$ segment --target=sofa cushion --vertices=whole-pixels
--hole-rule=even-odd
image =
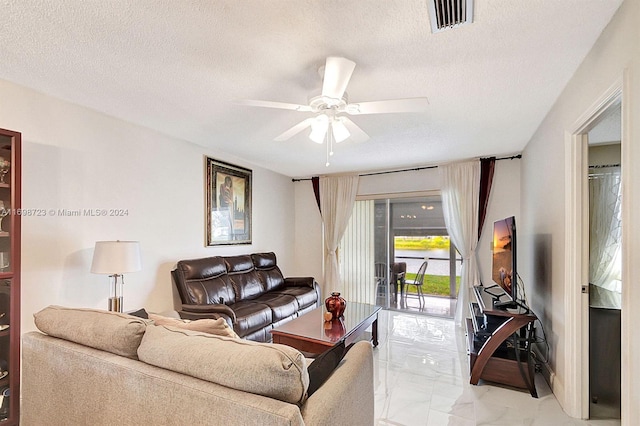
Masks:
[[[48,335],[137,360],[137,351],[147,326],[147,321],[131,315],[94,309],[68,308],[57,306],[50,306],[34,314],[34,320],[37,328]]]
[[[270,291],[278,288],[284,286],[284,278],[281,271],[276,264],[276,255],[272,252],[267,253],[256,253],[251,255],[252,260],[257,273],[263,283],[266,291]]]
[[[229,325],[224,318],[210,319],[204,319],[192,320],[173,318],[151,313],[148,313],[149,319],[153,320],[155,325],[168,325],[189,330],[201,332],[216,335],[234,338],[240,338]]]
[[[212,257],[179,261],[176,268],[182,275],[184,280],[200,280],[219,277],[227,273],[226,264],[222,257],[216,256],[218,257]]]
[[[283,345],[261,343],[210,335],[176,328],[169,326],[148,327],[138,351],[139,360],[149,364],[219,384],[230,388],[261,395],[291,403],[301,403],[305,400],[309,380],[305,357],[296,349]]]
[[[244,300],[252,299],[264,293],[265,289],[260,279],[259,275],[255,271],[252,259],[250,255],[240,255],[224,257],[230,281],[233,285],[236,295],[236,302]]]
[[[275,253],[271,252],[266,253],[257,253],[251,254],[251,258],[255,268],[258,269],[270,269],[275,267],[277,263]]]
[[[254,266],[250,255],[239,255],[235,256],[229,256],[223,257],[226,265],[226,268],[229,274],[238,273],[243,273],[248,272],[254,269]]]
[[[268,292],[251,301],[258,302],[269,306],[272,312],[272,322],[276,322],[288,317],[294,316],[299,307],[297,300],[294,296],[283,294]]]
[[[229,274],[229,280],[233,287],[236,297],[236,302],[252,299],[264,293],[265,291],[263,284],[259,276],[255,270],[245,272],[232,274]]]
[[[253,332],[263,328],[272,323],[272,312],[270,307],[264,304],[258,303],[251,301],[245,301],[243,302],[239,302],[233,305],[233,309],[236,315],[236,321],[234,324],[234,328],[236,332],[241,338]]]
[[[269,291],[283,287],[285,285],[285,281],[283,276],[278,266],[273,268],[264,270],[256,270],[256,274],[260,277],[260,279],[268,292]]]
[[[227,267],[225,261],[222,257],[209,257],[209,258],[186,260],[179,261],[176,268],[173,272],[174,280],[179,291],[180,296],[184,303],[197,304],[203,304],[222,303],[231,304],[235,302],[236,298],[235,291],[227,275]]]
[[[289,295],[295,297],[298,303],[300,309],[302,309],[316,304],[318,300],[317,294],[314,288],[306,287],[300,286],[302,287],[290,287],[280,288],[272,292],[278,294]]]

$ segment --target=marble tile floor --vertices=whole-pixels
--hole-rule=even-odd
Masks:
[[[397,303],[392,304],[391,309],[396,311],[420,313],[433,316],[453,318],[455,314],[457,299],[453,299],[445,297],[433,296],[424,296],[424,301],[422,306],[416,295],[410,295],[406,299],[406,303],[399,299]]]
[[[620,425],[620,420],[595,420],[583,421],[569,417],[563,411],[541,375],[537,375],[536,382],[539,398],[533,398],[526,392],[488,384],[470,385],[464,333],[451,319],[405,312],[382,310],[379,316],[379,345],[374,351],[375,375],[375,413],[376,425],[411,426],[524,425],[546,426],[567,425],[588,425],[599,426]]]

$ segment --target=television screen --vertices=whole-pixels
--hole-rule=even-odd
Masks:
[[[515,218],[513,216],[494,222],[493,245],[492,276],[493,281],[501,287],[514,301],[517,300],[516,295],[516,252],[515,229]]]

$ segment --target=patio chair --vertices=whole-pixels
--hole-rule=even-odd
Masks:
[[[421,265],[418,271],[414,280],[405,279],[405,287],[406,287],[404,295],[405,300],[404,301],[405,306],[407,306],[407,297],[417,297],[419,300],[419,305],[421,310],[424,307],[426,303],[424,299],[424,295],[422,290],[422,286],[424,282],[424,278],[426,270],[428,263],[428,259],[426,259]],[[417,296],[409,295],[410,286],[415,286],[416,288]]]
[[[388,274],[386,266],[384,263],[374,263],[374,274],[376,290],[376,304],[378,301],[378,299],[385,300],[387,289]]]

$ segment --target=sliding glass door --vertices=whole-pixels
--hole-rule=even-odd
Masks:
[[[428,196],[371,199],[356,201],[353,214],[339,250],[339,255],[346,299],[379,305],[386,308],[424,311],[429,297],[455,298],[459,281],[461,259],[447,236],[439,194]],[[426,270],[419,270],[426,261]]]

